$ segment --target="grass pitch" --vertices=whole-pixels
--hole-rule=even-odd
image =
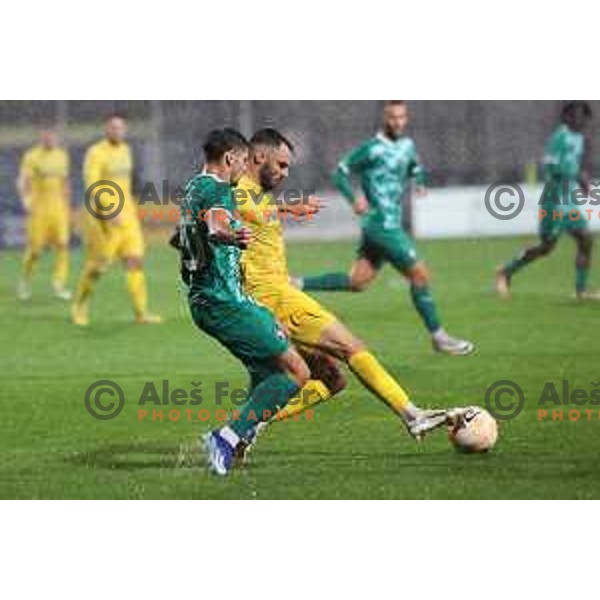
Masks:
[[[416,445],[393,416],[349,375],[349,385],[344,394],[317,409],[314,421],[274,424],[260,439],[249,466],[225,480],[208,475],[194,447],[194,439],[210,425],[183,416],[179,422],[168,422],[167,411],[176,407],[162,406],[165,420],[138,419],[139,398],[146,382],[189,390],[201,381],[204,408],[214,412],[214,382],[227,380],[232,388],[246,386],[243,367],[192,326],[183,297],[177,290],[176,257],[168,248],[150,247],[147,265],[152,309],[166,317],[164,326],[133,326],[122,271],[117,267],[104,278],[94,298],[91,327],[81,331],[68,323],[68,307],[49,297],[49,256],[42,263],[31,302],[21,306],[13,296],[21,256],[11,252],[3,253],[0,286],[0,332],[2,349],[0,399],[0,498],[600,498],[600,423],[597,406],[578,406],[582,411],[595,408],[590,421],[569,422],[565,405],[563,421],[538,420],[538,401],[546,381],[555,381],[559,390],[563,379],[590,392],[600,379],[599,305],[580,305],[570,298],[574,287],[573,246],[565,239],[556,254],[514,278],[514,300],[505,303],[493,296],[492,283],[495,266],[514,254],[527,240],[519,239],[420,242],[420,249],[434,271],[434,294],[449,332],[472,339],[479,345],[477,355],[463,359],[433,355],[428,339],[410,303],[405,285],[393,271],[386,269],[374,287],[362,295],[322,294],[317,297],[364,339],[421,406],[482,405],[486,388],[496,380],[510,379],[522,386],[528,400],[519,418],[502,425],[499,445],[489,455],[463,456],[452,450],[443,431]],[[290,264],[293,272],[317,273],[326,269],[344,270],[353,256],[353,243],[290,245]],[[101,378],[118,382],[127,398],[122,413],[113,420],[101,421],[92,418],[83,404],[86,388]],[[74,255],[73,281],[78,273],[79,255]]]

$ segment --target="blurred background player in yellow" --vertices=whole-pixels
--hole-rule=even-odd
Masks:
[[[23,268],[17,291],[19,300],[28,301],[32,294],[31,282],[34,269],[44,249],[49,246],[54,247],[55,257],[53,280],[53,290],[56,297],[63,300],[70,300],[71,294],[65,287],[68,276],[69,260],[70,208],[69,159],[67,151],[60,145],[57,133],[52,128],[41,132],[38,144],[27,151],[23,157],[17,182],[18,191],[26,213],[27,243],[23,263]]]
[[[89,300],[96,282],[109,265],[116,259],[122,260],[127,272],[127,286],[137,323],[160,323],[160,317],[147,312],[147,289],[143,267],[144,245],[142,230],[132,193],[133,161],[130,147],[126,141],[127,127],[125,119],[118,115],[111,115],[105,121],[105,138],[91,146],[86,152],[83,169],[83,175],[86,192],[86,211],[82,220],[82,229],[85,243],[86,257],[77,288],[72,309],[72,320],[76,325],[85,326],[89,323]],[[119,208],[111,213],[111,206]]]

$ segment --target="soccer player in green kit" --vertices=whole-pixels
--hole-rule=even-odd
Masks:
[[[544,162],[544,179],[545,185],[540,210],[539,243],[522,251],[518,256],[506,265],[498,269],[496,279],[496,288],[499,295],[505,298],[510,297],[510,288],[513,276],[522,269],[539,259],[549,255],[555,248],[562,233],[566,231],[573,237],[577,245],[576,264],[576,298],[583,300],[600,300],[600,294],[588,291],[588,283],[592,249],[592,239],[587,218],[581,206],[573,202],[579,192],[586,196],[589,192],[590,183],[583,167],[587,149],[585,135],[585,131],[593,114],[588,103],[581,101],[574,101],[566,104],[562,111],[560,123],[551,136],[546,146]]]
[[[343,291],[362,292],[374,281],[383,265],[389,263],[410,281],[410,294],[414,306],[432,337],[433,346],[436,351],[452,355],[468,355],[474,351],[474,346],[471,342],[450,337],[441,324],[430,288],[430,277],[426,265],[418,256],[412,237],[403,229],[401,203],[404,195],[413,179],[421,196],[424,192],[424,170],[418,159],[415,142],[404,133],[409,121],[408,107],[406,101],[387,101],[384,107],[384,130],[355,149],[342,159],[334,176],[334,183],[338,189],[351,204],[355,213],[360,217],[362,234],[358,255],[349,273],[334,273],[296,279],[297,286],[306,291]],[[352,175],[358,176],[365,197],[356,196],[352,184]]]
[[[310,372],[304,360],[290,343],[271,313],[253,301],[243,290],[240,268],[240,254],[251,241],[251,233],[236,220],[236,210],[232,190],[246,170],[248,155],[248,143],[235,129],[213,130],[204,146],[206,163],[203,171],[191,179],[186,186],[181,221],[171,243],[180,253],[182,278],[188,289],[188,299],[193,320],[197,327],[221,343],[247,367],[251,378],[249,398],[228,423],[205,436],[205,446],[210,467],[218,475],[226,476],[234,464],[236,453],[248,438],[253,437],[257,425],[272,418],[308,381]]]

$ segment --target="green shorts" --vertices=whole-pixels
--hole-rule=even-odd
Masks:
[[[357,252],[358,259],[366,259],[377,269],[381,268],[385,263],[389,263],[398,270],[404,272],[411,269],[419,260],[414,241],[408,233],[401,229],[371,231],[363,228],[360,245]]]
[[[539,225],[539,234],[542,239],[556,239],[564,232],[569,232],[577,230],[586,230],[589,226],[587,215],[582,211],[580,207],[573,205],[557,205],[553,203],[544,203],[540,206]]]
[[[574,204],[572,197],[580,185],[574,181],[565,181],[546,185],[544,199],[539,208],[539,234],[542,239],[556,239],[564,232],[587,229],[589,225],[587,215],[583,211],[584,207]]]
[[[285,333],[281,328],[273,315],[268,309],[249,300],[240,302],[239,300],[225,301],[220,300],[207,302],[191,302],[190,307],[194,322],[198,328],[217,340],[244,364],[253,376],[257,374],[267,374],[279,369],[275,364],[275,359],[288,350],[290,344]]]

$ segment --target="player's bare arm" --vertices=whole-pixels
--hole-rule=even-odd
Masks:
[[[32,183],[30,175],[23,173],[17,178],[16,185],[17,191],[21,200],[22,206],[25,211],[28,212],[30,211],[30,207],[29,198],[31,193],[32,187]]]
[[[300,217],[312,217],[321,211],[324,207],[324,203],[322,199],[315,195],[310,195],[300,203],[292,202],[286,202],[282,200],[278,202],[278,211]]]
[[[208,212],[206,217],[210,240],[216,242],[228,245],[233,245],[243,249],[247,248],[252,239],[252,233],[250,229],[246,227],[242,227],[233,229],[231,225],[231,219],[227,211],[221,208],[213,208]]]

